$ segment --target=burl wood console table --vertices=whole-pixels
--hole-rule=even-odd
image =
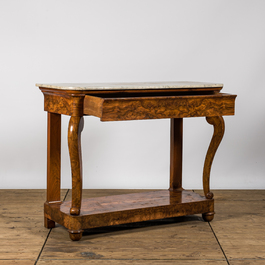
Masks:
[[[84,229],[135,222],[165,218],[201,213],[204,221],[211,221],[214,216],[214,203],[213,194],[210,190],[209,183],[210,172],[213,159],[224,133],[224,121],[222,115],[234,115],[235,95],[220,93],[222,88],[221,84],[187,82],[161,82],[159,83],[128,83],[94,84],[36,84],[44,94],[44,108],[48,113],[48,148],[47,171],[47,200],[44,205],[45,227],[50,228],[54,227],[56,222],[67,228],[72,240],[80,240]],[[114,121],[171,118],[170,165],[170,185],[169,190],[165,190],[122,195],[111,196],[82,200],[82,169],[81,146],[80,138],[84,123],[83,118],[86,114],[99,117],[101,121]],[[206,157],[203,172],[203,187],[205,196],[201,196],[193,192],[187,191],[182,188],[182,138],[183,118],[205,116],[208,123],[213,124],[214,132]],[[71,116],[68,131],[68,143],[71,163],[72,177],[72,200],[64,202],[60,201],[60,163],[61,141],[61,114]]]

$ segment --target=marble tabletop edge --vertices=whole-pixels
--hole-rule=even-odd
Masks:
[[[51,83],[47,84],[37,83],[35,86],[45,88],[50,88],[64,90],[121,90],[130,89],[134,90],[141,89],[179,89],[184,88],[188,89],[205,88],[223,88],[223,84],[217,83],[199,82],[177,81],[170,81],[168,82],[145,82],[111,83]]]

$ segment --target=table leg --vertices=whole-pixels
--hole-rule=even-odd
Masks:
[[[171,125],[170,146],[170,186],[169,190],[183,190],[182,185],[182,152],[183,130],[183,119],[181,118],[172,118],[171,121]]]
[[[72,203],[70,211],[70,214],[75,215],[79,215],[80,213],[82,194],[82,167],[81,144],[81,133],[83,129],[84,125],[84,121],[83,117],[77,116],[72,116],[70,119],[69,123],[68,134],[68,144],[71,163],[72,179]]]
[[[224,121],[222,116],[217,116],[213,117],[206,117],[207,122],[212,125],[214,126],[214,131],[206,156],[204,164],[203,175],[203,187],[205,196],[208,200],[213,198],[213,194],[210,190],[210,173],[213,160],[216,152],[222,139],[224,134],[225,126]],[[208,212],[210,213],[205,213],[202,215],[204,220],[206,221],[210,221],[212,220],[214,216],[214,212]]]
[[[60,174],[61,164],[60,166],[61,160],[61,116],[62,115],[48,112],[48,121],[47,125],[48,129],[47,136],[47,202],[60,201]],[[45,217],[44,218],[44,226],[47,228],[51,228],[55,227],[55,222]]]

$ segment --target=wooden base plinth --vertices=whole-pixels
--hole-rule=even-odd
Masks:
[[[101,197],[91,198],[82,200],[80,215],[70,215],[71,201],[63,202],[45,203],[45,217],[62,225],[70,231],[81,231],[85,229],[114,225],[152,220],[202,213],[202,214],[213,213],[214,211],[214,199],[208,199],[193,192],[184,190],[178,191],[161,190],[159,191],[155,191],[120,195]]]

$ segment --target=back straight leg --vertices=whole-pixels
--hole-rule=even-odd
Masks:
[[[169,190],[183,190],[182,185],[182,160],[183,138],[183,118],[172,118],[171,121],[170,149],[170,186]],[[214,117],[206,117],[207,122],[214,126],[214,133],[209,147],[206,155],[203,172],[203,187],[206,199],[213,199],[213,194],[210,190],[209,179],[210,181],[210,173],[211,167],[215,154],[222,139],[224,132],[224,120],[221,116]],[[211,221],[214,217],[214,212],[213,208],[207,213],[203,213],[202,216],[205,221]]]
[[[170,145],[170,186],[169,190],[183,190],[182,185],[182,158],[183,126],[183,118],[172,118],[171,120]]]
[[[47,136],[47,201],[48,203],[56,201],[60,201],[60,183],[61,161],[61,116],[62,115],[48,112],[48,120],[47,124],[48,129]],[[55,222],[51,220],[44,216],[44,226],[47,228],[51,228],[55,227]]]

